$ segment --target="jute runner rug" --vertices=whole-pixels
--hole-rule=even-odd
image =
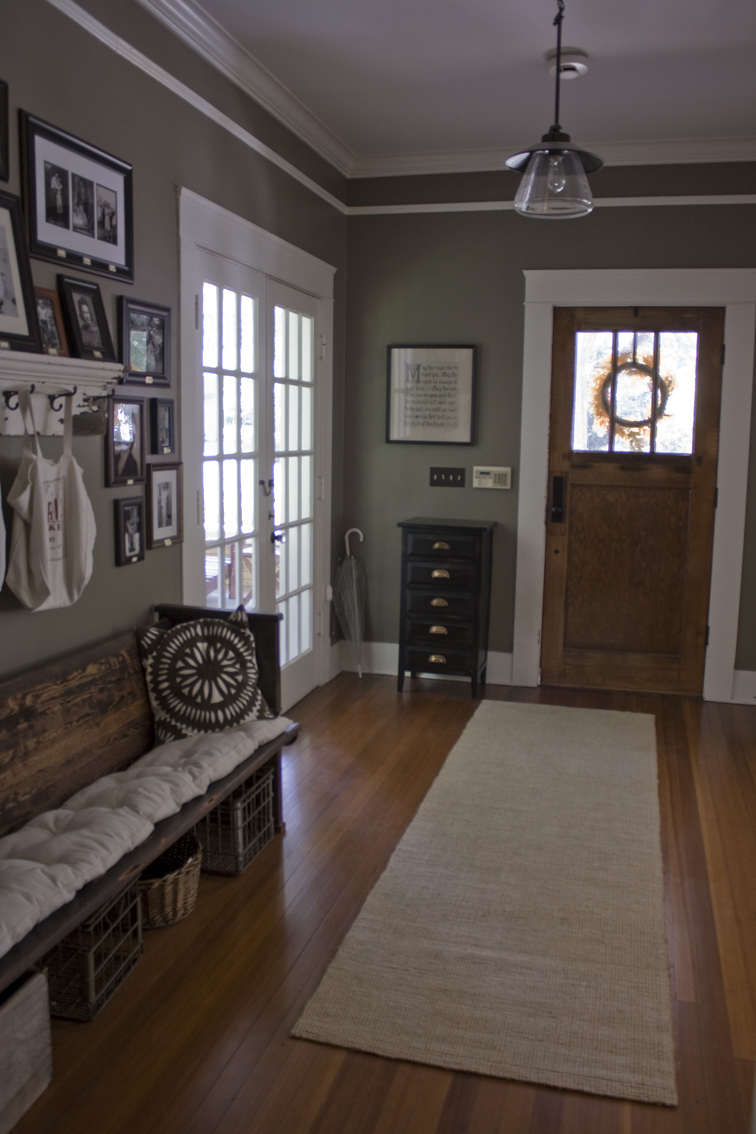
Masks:
[[[457,743],[293,1031],[293,1035],[406,1060],[624,1098],[675,1105],[676,1093],[663,893],[654,719],[646,715],[483,701]]]

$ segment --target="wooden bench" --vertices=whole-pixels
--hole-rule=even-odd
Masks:
[[[9,680],[0,683],[0,836],[16,830],[41,812],[57,808],[73,794],[103,776],[125,769],[153,746],[153,721],[134,630]],[[16,981],[67,934],[135,879],[142,870],[261,766],[272,762],[275,768],[274,799],[277,831],[283,831],[281,800],[280,750],[295,739],[299,726],[293,722],[282,735],[259,748],[226,777],[211,784],[207,792],[184,805],[179,812],[158,823],[150,836],[106,873],[82,888],[69,903],[49,915],[0,959],[0,992]],[[280,713],[279,615],[249,614],[250,626],[256,641],[261,690],[272,711]],[[228,613],[193,607],[162,605],[155,607],[157,615],[175,624],[200,617],[228,617]]]

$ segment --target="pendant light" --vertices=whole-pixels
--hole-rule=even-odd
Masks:
[[[586,175],[601,168],[604,163],[598,156],[581,149],[571,142],[570,135],[562,131],[559,121],[560,113],[561,49],[562,23],[564,16],[564,0],[557,0],[558,12],[553,23],[557,28],[555,116],[552,127],[539,143],[506,159],[506,167],[524,174],[514,201],[514,209],[523,216],[551,219],[558,219],[584,216],[592,211],[593,202]]]

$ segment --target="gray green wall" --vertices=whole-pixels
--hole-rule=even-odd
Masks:
[[[136,276],[133,288],[101,280],[111,326],[115,330],[115,295],[122,291],[178,309],[177,189],[184,185],[336,266],[333,509],[335,555],[345,526],[363,526],[369,591],[368,640],[396,641],[398,620],[399,520],[418,514],[497,519],[491,647],[504,652],[512,647],[524,291],[523,269],[621,267],[753,267],[756,263],[753,207],[737,206],[598,209],[587,219],[555,225],[523,220],[510,211],[346,217],[88,34],[44,0],[3,0],[0,75],[9,82],[12,112],[10,192],[20,192],[15,114],[19,106],[134,163]],[[75,447],[94,505],[99,530],[93,579],[75,608],[32,615],[22,610],[6,589],[0,596],[0,673],[11,673],[147,619],[152,603],[180,599],[180,547],[148,552],[144,563],[120,569],[113,566],[112,502],[119,491],[104,489],[102,438],[76,438]],[[168,32],[133,0],[79,0],[89,12],[342,200],[354,205],[512,198],[516,179],[505,173],[375,179],[348,182],[237,88]],[[478,404],[473,448],[385,444],[385,350],[389,342],[458,342],[478,345]],[[755,192],[754,164],[606,169],[592,178],[596,196]],[[511,464],[515,474],[512,492],[429,489],[430,464]],[[738,666],[756,670],[756,483],[750,484]],[[20,441],[0,437],[0,482],[6,495],[20,456]],[[53,287],[55,266],[33,260],[35,283]],[[48,454],[59,451],[59,441],[43,442]],[[178,368],[171,393],[178,399]]]
[[[20,107],[132,163],[134,170],[135,280],[132,286],[88,275],[100,283],[115,339],[116,294],[123,292],[173,308],[173,356],[178,359],[179,256],[177,191],[183,185],[336,266],[334,482],[336,524],[340,527],[341,441],[346,223],[345,216],[93,37],[44,0],[3,0],[0,22],[0,77],[9,83],[11,110],[11,180],[1,188],[20,194],[17,112]],[[69,609],[31,614],[22,609],[6,586],[0,594],[0,673],[11,673],[101,639],[147,619],[154,602],[181,600],[181,548],[177,546],[147,552],[143,563],[116,569],[113,548],[113,500],[134,490],[104,489],[103,438],[74,438],[74,454],[84,469],[85,483],[93,503],[98,530],[93,578],[79,601]],[[132,0],[85,4],[91,13],[223,110],[331,190],[343,180],[252,101],[180,43]],[[20,459],[20,439],[0,437],[0,482],[5,501]],[[35,285],[55,287],[56,265],[32,260]],[[49,457],[60,452],[60,440],[45,439],[42,447]],[[179,367],[176,363],[171,394],[179,402]],[[5,505],[6,525],[10,528],[10,513]]]

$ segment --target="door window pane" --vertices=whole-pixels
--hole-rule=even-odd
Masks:
[[[312,603],[311,605],[312,591],[308,589],[301,592],[300,599],[300,609],[301,639],[300,646],[302,655],[307,652],[312,648]]]
[[[276,306],[274,310],[274,378],[285,378],[287,373],[286,362],[286,329],[285,312],[283,308]]]
[[[288,577],[287,588],[290,592],[298,589],[300,585],[299,572],[299,558],[300,530],[298,526],[292,526],[287,532],[288,564]]]
[[[235,543],[225,544],[222,552],[224,564],[224,607],[238,606],[238,585],[237,570],[238,562],[237,547]]]
[[[255,410],[256,383],[253,378],[240,378],[240,389],[241,420],[240,427],[241,452],[246,453],[254,452],[256,447]]]
[[[238,465],[235,460],[223,460],[223,522],[224,534],[226,538],[237,535],[239,529],[238,510],[238,485],[237,481]]]
[[[288,311],[288,329],[289,333],[288,354],[288,378],[292,381],[299,381],[300,374],[299,333],[300,317],[294,312]]]
[[[612,363],[613,336],[611,332],[578,332],[576,336],[576,358],[574,391],[573,436],[572,446],[574,450],[609,451],[609,419],[602,404],[600,391],[596,394],[596,375],[604,371]]]
[[[313,419],[312,415],[313,391],[311,387],[301,387],[301,424],[302,428],[301,445],[302,449],[306,451],[313,449]]]
[[[241,528],[244,533],[252,532],[255,528],[256,478],[255,472],[256,464],[255,459],[246,459],[239,462],[241,497]]]
[[[245,373],[252,373],[255,369],[255,302],[251,297],[242,295],[240,302],[241,332],[240,365],[240,370]]]
[[[218,376],[213,373],[205,373],[203,378],[204,390],[204,407],[203,411],[204,433],[204,456],[210,456],[219,455],[219,421],[218,392]]]
[[[276,526],[280,526],[286,522],[286,462],[285,458],[277,458],[274,462],[274,488],[273,492],[274,502],[274,522]]]
[[[235,377],[228,375],[224,375],[223,380],[223,450],[225,454],[232,454],[237,452],[237,381]]]
[[[286,392],[287,388],[285,384],[276,382],[274,388],[274,439],[276,452],[280,452],[285,451],[286,445]]]
[[[658,452],[689,454],[693,452],[697,362],[698,352],[698,334],[694,332],[662,332],[659,336],[659,368],[662,378],[668,377],[671,386],[663,417],[657,422],[657,437],[656,448]]]
[[[313,580],[312,547],[312,524],[308,523],[301,526],[301,555],[300,559],[301,565],[301,585],[304,587],[311,585]]]
[[[299,502],[299,457],[288,457],[288,522],[292,523],[300,519]]]
[[[242,545],[241,568],[241,594],[240,601],[247,609],[256,609],[258,605],[256,575],[256,540],[248,539]]]
[[[206,541],[211,542],[220,539],[220,499],[219,468],[218,461],[206,461],[203,468],[204,526]]]
[[[237,296],[235,292],[224,288],[222,304],[222,365],[225,370],[236,370],[238,353],[237,334]]]
[[[312,517],[312,456],[303,456],[301,459],[301,518],[306,519]]]
[[[203,328],[202,335],[203,357],[203,365],[212,368],[218,366],[218,287],[206,281],[203,285]]]
[[[299,448],[299,423],[300,389],[298,386],[290,385],[288,391],[288,451],[297,451]]]
[[[302,373],[301,380],[306,383],[312,383],[313,379],[313,366],[314,356],[313,347],[314,321],[312,317],[302,316],[301,324],[302,342]]]
[[[280,615],[279,630],[279,647],[280,663],[282,667],[289,661],[288,648],[287,604],[285,601],[276,605],[276,612]]]
[[[207,605],[213,607],[218,607],[221,605],[220,600],[220,582],[219,559],[219,549],[215,548],[206,551],[205,556],[205,592]]]

